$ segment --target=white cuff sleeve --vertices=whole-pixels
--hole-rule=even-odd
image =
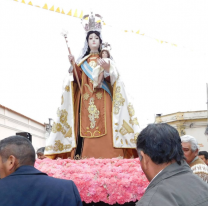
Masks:
[[[67,71],[70,73],[74,72],[73,71],[73,66],[70,66],[69,70]]]
[[[110,73],[109,73],[104,70],[104,78],[108,77],[109,75],[110,77]]]

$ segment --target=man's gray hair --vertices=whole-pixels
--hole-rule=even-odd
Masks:
[[[199,146],[197,142],[196,138],[192,137],[194,136],[187,135],[183,135],[185,136],[181,136],[181,141],[184,142],[189,142],[191,145],[191,149],[193,152],[197,150],[198,149],[199,151]]]
[[[42,147],[38,149],[36,153],[39,154],[39,153],[44,154],[45,148],[46,147]]]

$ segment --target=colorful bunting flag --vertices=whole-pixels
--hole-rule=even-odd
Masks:
[[[64,11],[63,8],[61,13],[64,14],[66,13]]]
[[[81,20],[83,16],[83,11],[82,11],[79,17]]]
[[[74,14],[74,17],[78,17],[77,14],[77,8]]]
[[[67,14],[67,15],[72,16],[72,10],[70,10]]]
[[[139,30],[136,32],[135,32],[132,30],[130,30],[130,32],[144,36],[148,37],[152,39],[154,39],[159,43],[163,44],[164,43],[168,44],[168,43],[173,46],[177,47],[177,44],[166,42],[168,41],[165,41],[153,38],[145,35],[145,33],[140,33],[140,30]],[[75,11],[73,16],[72,10],[72,8],[67,14],[67,15],[75,17],[82,18],[83,18],[83,12],[82,10],[79,17],[78,17],[78,13],[77,8]],[[59,7],[55,10],[57,11],[54,10],[54,4],[49,10],[52,11],[58,12],[57,13],[65,14],[64,10],[63,9],[62,7],[62,12]],[[42,8],[48,10],[48,9],[48,5],[46,3]],[[31,1],[27,4],[33,6],[32,1]],[[20,2],[26,4],[25,1],[26,0],[23,0]],[[35,5],[36,7],[41,8],[41,7],[37,5]],[[124,32],[129,32],[128,30],[124,30]],[[85,20],[87,20],[90,18],[86,17]],[[101,20],[98,20],[97,23],[101,22]],[[103,21],[103,25],[106,25],[105,21],[104,23]],[[19,1],[17,0],[13,0],[17,2]]]
[[[56,10],[56,12],[60,13],[60,11],[59,6]]]
[[[53,6],[48,10],[53,11],[54,11],[54,6]]]
[[[46,3],[43,7],[43,9],[49,10],[48,9],[48,7]]]

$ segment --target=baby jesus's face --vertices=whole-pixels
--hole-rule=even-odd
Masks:
[[[102,58],[108,58],[108,54],[107,51],[103,51],[102,54]]]

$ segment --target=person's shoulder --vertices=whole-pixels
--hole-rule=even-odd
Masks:
[[[58,183],[62,184],[60,183],[65,184],[73,184],[75,183],[71,180],[68,180],[64,179],[56,178],[48,176],[44,177],[47,178],[49,181]]]
[[[155,194],[157,197],[158,187],[159,185],[157,184],[150,188],[147,188],[146,192],[145,193],[142,197],[136,204],[136,206],[149,206],[151,204],[152,200],[153,198],[154,200]]]
[[[157,184],[149,188],[149,190],[147,187],[147,190],[139,202],[137,202],[136,206],[150,206],[161,205],[170,206],[174,205],[171,203],[175,202],[176,204],[177,200],[174,199],[175,194],[172,194],[171,189],[168,188],[167,185],[166,181],[164,179]],[[172,192],[174,193],[174,191]],[[165,181],[165,184],[164,182]]]
[[[164,205],[168,206],[173,204],[174,203],[177,205],[183,205],[185,206],[192,205],[193,202],[196,202],[203,203],[204,200],[208,201],[208,195],[206,191],[208,190],[208,185],[205,184],[197,177],[191,173],[186,173],[176,176],[172,176],[166,179],[161,180],[158,184],[151,188],[147,193],[146,197],[150,199],[147,199],[148,203],[149,202],[148,206],[157,205]],[[197,193],[196,195],[196,189],[201,194],[200,199]],[[140,206],[139,204],[136,206]],[[142,204],[140,205],[144,205],[146,204]]]
[[[44,177],[41,177],[43,178],[39,179],[42,183],[41,182],[41,187],[47,189],[47,188],[51,188],[51,190],[56,191],[61,189],[59,188],[63,188],[63,190],[68,189],[66,190],[72,191],[74,190],[75,184],[72,180],[61,179],[48,176]],[[56,185],[56,187],[53,186]]]
[[[191,165],[189,165],[191,168],[196,165],[201,165],[199,166],[203,165],[207,166],[206,165],[202,159],[200,158],[197,159],[193,162],[189,164]]]
[[[170,196],[178,196],[178,190],[176,186],[179,181],[179,178],[176,176],[170,176],[164,179],[165,178],[159,178],[159,176],[158,176],[151,182],[142,198],[141,199],[138,203],[137,206],[144,206],[149,205],[147,206],[156,205],[164,205],[169,206],[170,200],[171,199],[173,199],[174,198]],[[174,201],[176,200],[171,200]]]

